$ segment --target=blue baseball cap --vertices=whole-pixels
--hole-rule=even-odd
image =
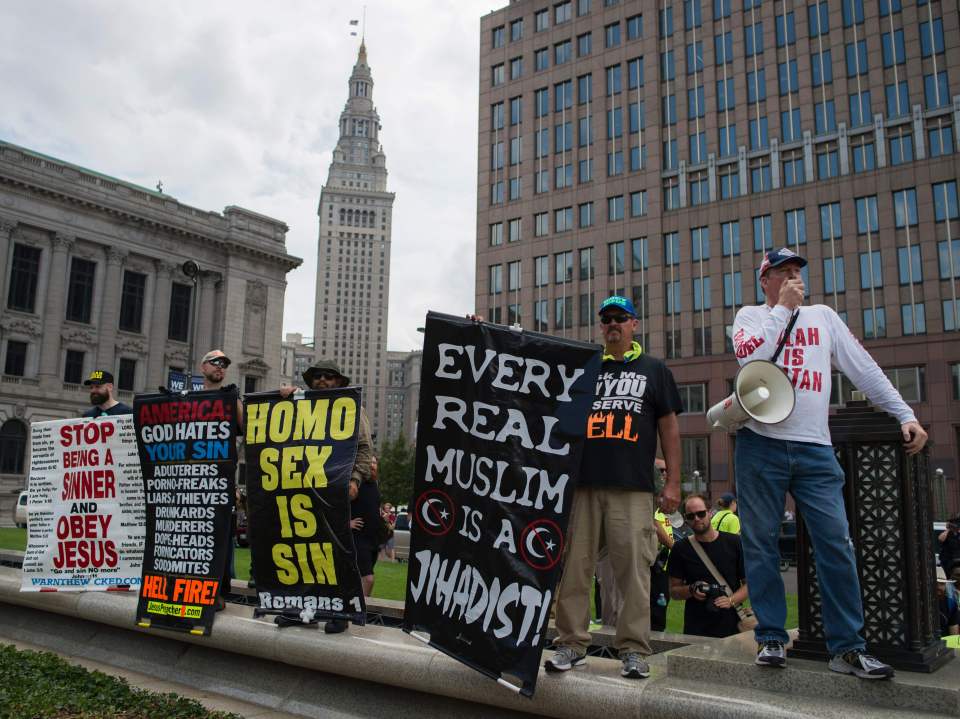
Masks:
[[[598,314],[602,315],[605,310],[610,309],[618,309],[632,316],[637,315],[634,306],[631,300],[625,297],[617,295],[613,295],[603,300],[599,307]]]
[[[785,247],[780,249],[772,250],[766,253],[759,269],[759,276],[762,277],[767,270],[773,268],[790,261],[798,262],[801,267],[808,265],[807,260]]]

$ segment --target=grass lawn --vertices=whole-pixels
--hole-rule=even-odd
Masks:
[[[4,677],[0,689],[0,717],[103,719],[107,717],[122,717],[126,719],[240,719],[239,715],[208,711],[197,702],[171,693],[160,694],[132,687],[123,679],[71,665],[52,653],[16,650],[12,645],[0,645],[0,676]]]
[[[372,595],[376,598],[404,601],[408,563],[378,562],[375,567],[375,582]],[[24,550],[26,543],[26,530],[2,528],[0,532],[0,548]],[[684,601],[671,601],[668,607],[667,632],[678,633],[682,631]],[[238,580],[249,580],[250,552],[248,548],[235,548],[235,571]],[[787,628],[798,627],[797,595],[787,594]]]

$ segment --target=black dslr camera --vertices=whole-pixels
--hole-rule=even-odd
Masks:
[[[711,583],[703,581],[699,581],[693,585],[694,590],[706,596],[705,602],[708,611],[715,612],[722,611],[714,603],[715,598],[726,595],[726,586],[721,584]]]

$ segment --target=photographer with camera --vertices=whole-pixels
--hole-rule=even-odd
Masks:
[[[672,549],[668,568],[671,579],[671,599],[686,600],[684,615],[684,634],[713,637],[724,637],[739,633],[738,623],[741,619],[736,609],[748,597],[740,535],[717,531],[711,524],[711,514],[705,497],[700,494],[690,494],[683,503],[682,512],[694,535],[676,542]],[[714,572],[700,556],[701,551],[713,566]]]
[[[947,521],[946,528],[938,537],[940,545],[939,558],[940,565],[948,578],[960,582],[960,516]]]

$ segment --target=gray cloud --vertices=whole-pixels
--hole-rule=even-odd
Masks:
[[[269,6],[251,0],[153,4],[98,0],[6,3],[0,31],[0,66],[4,67],[4,101],[0,107],[0,138],[152,188],[161,177],[166,191],[181,201],[207,210],[237,204],[288,222],[287,249],[305,260],[303,266],[289,276],[285,330],[311,334],[316,261],[317,201],[327,172],[359,40],[349,35],[348,19],[359,16],[362,9],[306,0],[289,0]],[[421,343],[417,331],[428,308],[460,314],[473,309],[476,182],[477,69],[479,17],[494,6],[474,0],[450,2],[370,0],[367,4],[367,43],[392,190],[397,193],[394,217],[388,347],[407,350]]]

